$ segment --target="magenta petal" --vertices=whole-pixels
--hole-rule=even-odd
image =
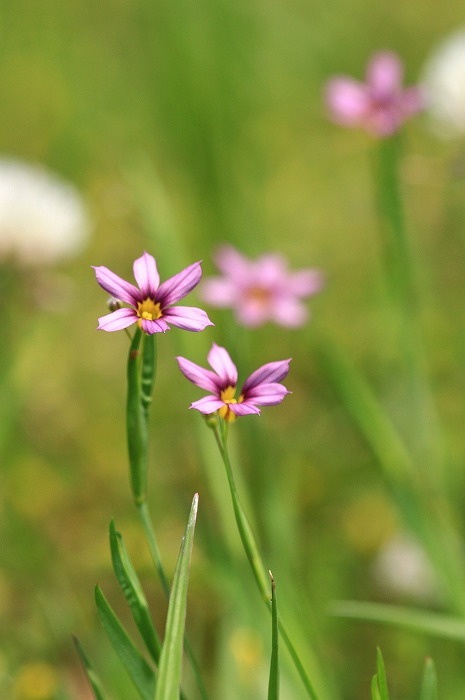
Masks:
[[[213,277],[204,281],[199,289],[199,293],[202,299],[214,306],[221,307],[228,307],[233,305],[237,300],[237,293],[238,295],[237,285],[234,281],[228,278]]]
[[[124,280],[104,266],[93,266],[96,275],[97,281],[104,290],[117,299],[136,306],[139,299],[139,291],[135,286]]]
[[[199,400],[192,403],[190,407],[200,411],[201,413],[205,414],[209,414],[214,412],[225,406],[224,402],[215,396],[206,396]]]
[[[245,402],[233,404],[229,404],[229,407],[234,414],[238,416],[241,416],[254,414],[259,415],[261,410],[252,403]]]
[[[367,71],[367,82],[369,86],[371,95],[376,99],[385,99],[393,96],[400,92],[403,74],[403,67],[399,57],[389,51],[376,53],[370,62]]]
[[[299,299],[292,297],[285,298],[281,298],[274,308],[274,321],[279,325],[290,328],[296,328],[302,326],[306,321],[308,317],[308,312],[306,308]]]
[[[308,297],[320,291],[324,285],[324,275],[320,271],[313,269],[305,269],[289,274],[288,282],[288,293],[301,297]]]
[[[165,332],[170,329],[169,324],[163,319],[162,318],[155,320],[141,319],[141,327],[144,332],[150,335],[156,333]]]
[[[109,332],[121,330],[136,322],[137,318],[136,312],[130,308],[121,308],[98,319],[99,323],[98,330],[104,330]]]
[[[261,384],[246,392],[245,402],[251,402],[260,406],[269,406],[279,404],[289,392],[283,385],[275,383],[269,383],[267,384]]]
[[[267,383],[265,384],[280,382],[286,377],[289,371],[289,364],[291,360],[287,358],[287,360],[272,362],[266,364],[260,367],[247,378],[243,386],[241,393],[248,395],[251,389],[261,384]]]
[[[211,350],[210,350],[207,358],[210,365],[222,381],[225,387],[229,385],[235,387],[237,384],[238,373],[236,367],[232,361],[226,349],[213,343]]]
[[[169,324],[182,329],[196,332],[204,330],[208,326],[212,326],[214,325],[210,320],[206,312],[196,307],[176,306],[166,310],[163,317]]]
[[[333,120],[341,124],[351,126],[358,125],[365,114],[369,106],[367,90],[366,86],[350,78],[344,77],[336,77],[327,82],[325,93],[326,102]]]
[[[250,261],[232,246],[224,245],[217,249],[214,256],[215,262],[218,268],[223,274],[232,279],[248,275],[250,268]]]
[[[183,357],[177,357],[178,364],[181,371],[187,379],[197,386],[214,394],[218,394],[220,390],[217,376],[212,371],[205,369]]]
[[[134,276],[141,291],[142,297],[145,298],[149,297],[154,298],[159,285],[160,280],[155,259],[154,257],[146,252],[144,252],[142,256],[134,261],[133,268]]]
[[[199,282],[202,274],[201,265],[201,261],[194,263],[170,278],[161,284],[157,293],[156,298],[160,303],[163,308],[184,298]]]
[[[239,322],[248,327],[255,328],[273,319],[272,311],[273,307],[271,298],[269,302],[262,300],[255,300],[252,298],[245,298],[241,300],[240,305],[235,310],[236,316]]]
[[[424,109],[426,100],[424,95],[421,89],[415,86],[405,89],[401,97],[401,107],[403,116],[406,117],[412,116],[423,109]]]

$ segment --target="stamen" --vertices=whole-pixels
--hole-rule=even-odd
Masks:
[[[233,411],[229,408],[229,404],[235,404],[238,402],[235,398],[236,387],[229,386],[222,390],[220,395],[222,400],[226,405],[221,407],[218,412],[221,418],[226,421],[229,422],[236,420],[236,416]]]
[[[137,309],[137,314],[140,319],[149,320],[155,320],[159,319],[162,315],[160,304],[148,297],[148,298],[141,302],[138,302]]]

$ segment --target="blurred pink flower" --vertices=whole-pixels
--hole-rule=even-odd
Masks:
[[[135,323],[147,334],[169,331],[170,325],[191,331],[202,331],[206,326],[214,325],[203,310],[193,307],[179,306],[171,307],[172,304],[185,297],[199,282],[201,275],[201,262],[194,263],[161,284],[154,257],[145,252],[133,265],[133,272],[139,288],[124,280],[104,266],[94,267],[97,280],[101,287],[116,299],[129,304],[131,308],[118,308],[111,313],[99,318],[99,329],[107,331],[121,330]]]
[[[285,257],[277,254],[265,254],[254,261],[247,258],[230,246],[224,246],[219,249],[214,257],[216,264],[223,276],[206,279],[199,290],[202,298],[213,306],[233,309],[237,320],[245,326],[256,327],[270,321],[285,327],[297,327],[303,325],[307,319],[309,313],[300,300],[314,294],[322,288],[323,276],[319,271],[312,269],[304,269],[290,273]]]
[[[390,52],[384,51],[375,54],[369,62],[366,77],[366,83],[362,83],[346,76],[336,76],[327,83],[325,91],[326,103],[333,121],[342,125],[353,127],[361,127],[379,137],[388,137],[399,129],[403,122],[421,110],[424,102],[420,88],[415,86],[407,88],[402,88],[403,66],[398,56]]]
[[[222,418],[228,421],[233,421],[236,417],[251,414],[260,414],[259,406],[269,406],[279,404],[289,392],[280,382],[288,375],[290,359],[269,363],[262,366],[250,375],[246,380],[236,400],[238,372],[226,349],[213,343],[212,347],[208,355],[208,361],[213,370],[205,369],[182,357],[177,357],[180,370],[190,382],[211,393],[201,399],[192,403],[190,407],[208,415],[217,411]]]

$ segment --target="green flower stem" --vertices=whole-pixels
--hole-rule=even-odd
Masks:
[[[250,525],[239,499],[228,452],[227,443],[228,425],[223,421],[221,421],[220,428],[220,435],[215,428],[215,433],[226,471],[237,525],[243,546],[250,564],[254,577],[263,600],[268,604],[270,602],[268,578],[258,548],[257,544]]]
[[[384,235],[383,239],[386,268],[391,295],[405,308],[412,310],[416,304],[412,257],[406,227],[400,177],[401,140],[397,134],[391,137],[379,140],[379,149],[377,154],[376,173],[377,195],[379,215],[383,226]]]
[[[251,568],[256,583],[261,596],[270,612],[272,611],[267,574],[257,546],[256,541],[245,513],[239,500],[227,447],[228,424],[220,418],[219,426],[211,426],[222,457],[226,472],[236,521],[241,540]],[[312,700],[318,700],[318,697],[298,655],[297,651],[293,645],[280,618],[278,624],[281,636],[284,641],[298,673],[309,696]]]
[[[146,499],[147,489],[148,457],[148,422],[157,365],[157,358],[155,336],[144,334],[138,328],[132,338],[127,365],[127,433],[131,486],[135,504],[142,524],[152,559],[166,597],[170,597],[170,585],[163,567],[151,518]],[[202,700],[209,700],[202,678],[199,665],[189,641],[185,638],[186,653],[190,661]]]
[[[413,254],[411,250],[404,208],[401,178],[401,167],[402,147],[401,136],[397,134],[389,138],[380,139],[377,155],[375,179],[376,178],[378,214],[382,225],[385,265],[389,290],[394,312],[399,320],[398,339],[407,378],[405,397],[411,406],[412,433],[412,447],[419,458],[428,465],[428,475],[431,486],[434,490],[442,490],[444,481],[443,458],[441,447],[441,433],[435,404],[427,376],[427,363],[423,340],[419,322],[420,314],[419,292]]]
[[[163,590],[167,598],[169,598],[170,590],[169,582],[164,570],[151,518],[149,510],[146,502],[137,504],[137,509],[144,531],[152,560],[161,582]]]
[[[134,499],[137,506],[146,500],[147,484],[148,441],[147,418],[147,412],[142,405],[141,376],[141,332],[138,328],[133,337],[129,351],[127,367],[127,436],[131,487]]]

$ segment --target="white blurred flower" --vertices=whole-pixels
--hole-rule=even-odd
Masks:
[[[465,27],[451,34],[434,49],[424,67],[421,81],[426,101],[426,109],[430,115],[433,128],[441,135],[447,137],[465,135]]]
[[[41,166],[28,164],[17,160],[0,158],[0,258],[13,259],[21,265],[41,265],[55,262],[60,259],[70,257],[80,252],[88,239],[90,228],[90,220],[82,198],[76,188]]]
[[[373,567],[373,575],[379,586],[389,593],[399,596],[405,596],[413,599],[426,601],[433,600],[437,597],[437,583],[434,572],[425,552],[415,540],[403,535],[396,535],[379,552],[375,559]]]

